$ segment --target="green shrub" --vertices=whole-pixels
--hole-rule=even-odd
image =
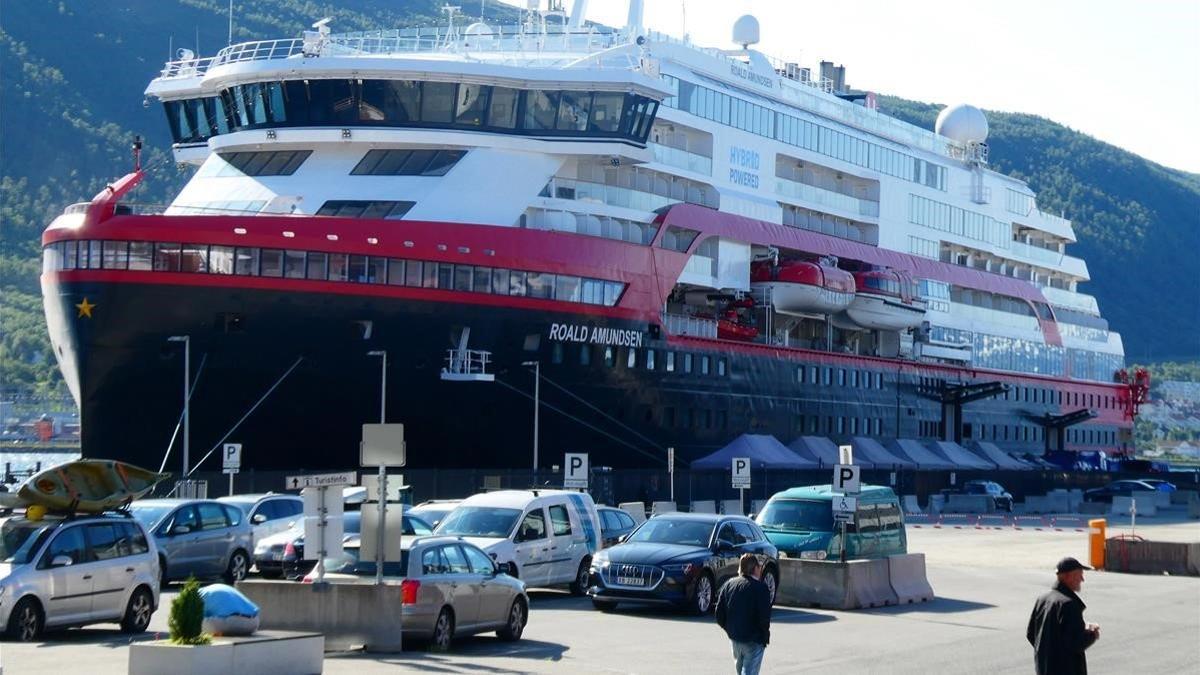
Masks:
[[[203,599],[199,593],[199,584],[194,577],[189,577],[181,592],[171,604],[169,619],[169,627],[170,641],[175,644],[182,645],[204,645],[211,643],[211,637],[201,633],[202,627],[204,607]]]

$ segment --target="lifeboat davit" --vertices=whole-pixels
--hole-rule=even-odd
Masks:
[[[775,311],[784,314],[802,315],[813,314],[835,314],[847,309],[855,298],[855,280],[851,273],[833,266],[807,261],[791,260],[778,262],[777,266],[770,261],[759,261],[752,264],[751,273],[751,283],[753,288],[770,288],[770,295]]]
[[[900,331],[920,325],[925,317],[925,303],[921,298],[916,284],[906,272],[888,269],[857,272],[853,274],[856,287],[854,299],[835,323],[847,327],[867,328],[877,330]]]

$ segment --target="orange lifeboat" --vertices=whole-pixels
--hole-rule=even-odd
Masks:
[[[840,312],[850,306],[855,296],[855,281],[852,274],[833,266],[810,261],[788,260],[774,264],[770,261],[756,261],[751,268],[751,283],[753,288],[769,288],[774,310],[782,314],[832,314]]]

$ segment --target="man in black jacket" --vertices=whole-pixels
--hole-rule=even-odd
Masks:
[[[746,553],[739,559],[739,577],[725,583],[718,595],[715,611],[717,621],[732,642],[737,675],[758,675],[766,646],[770,638],[771,594],[767,586],[761,581],[762,567],[755,554]]]
[[[1057,582],[1053,589],[1038,599],[1032,611],[1027,630],[1027,638],[1035,651],[1035,666],[1037,675],[1086,675],[1087,671],[1085,652],[1099,637],[1099,625],[1085,624],[1082,616],[1085,605],[1077,594],[1083,582],[1083,571],[1092,569],[1083,565],[1076,559],[1068,557],[1060,560],[1057,566]]]

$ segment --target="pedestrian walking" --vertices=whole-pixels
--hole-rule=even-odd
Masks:
[[[1084,565],[1074,558],[1068,557],[1059,561],[1056,568],[1057,581],[1052,590],[1038,598],[1032,611],[1027,630],[1027,639],[1034,648],[1036,674],[1041,675],[1086,675],[1087,669],[1085,650],[1099,638],[1100,630],[1098,625],[1083,622],[1083,610],[1087,608],[1077,594],[1080,590],[1084,579],[1083,571],[1093,569]]]
[[[732,644],[736,674],[741,675],[758,675],[766,647],[770,640],[771,594],[766,584],[761,581],[762,565],[754,554],[746,553],[739,559],[739,576],[725,583],[718,594],[715,610],[717,622],[724,629]]]

